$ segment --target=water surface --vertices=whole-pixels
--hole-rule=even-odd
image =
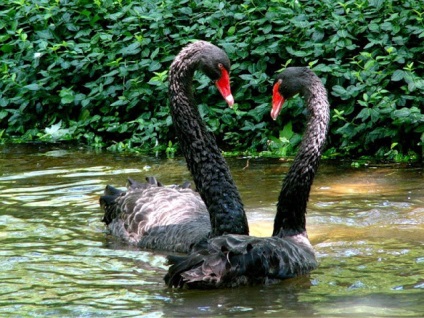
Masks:
[[[289,280],[273,285],[211,291],[180,291],[166,288],[162,279],[167,268],[163,254],[137,250],[108,235],[102,222],[98,199],[106,184],[123,186],[127,177],[143,180],[149,174],[166,183],[180,183],[190,179],[184,160],[122,155],[57,145],[11,145],[0,147],[0,316],[11,317],[203,317],[218,316],[275,317],[280,316],[351,317],[391,316],[420,317],[424,315],[424,170],[420,167],[378,166],[351,168],[349,163],[327,161],[322,163],[312,188],[308,209],[307,222],[309,236],[317,252],[320,267],[308,276]],[[245,204],[252,234],[265,236],[271,234],[276,202],[282,179],[292,162],[273,159],[227,159]]]

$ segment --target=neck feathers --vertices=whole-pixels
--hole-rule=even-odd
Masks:
[[[171,67],[169,75],[169,90],[171,102],[171,113],[176,133],[186,160],[188,168],[192,175],[197,188],[209,211],[212,229],[212,237],[229,233],[234,234],[248,234],[248,225],[247,220],[242,202],[227,165],[212,133],[208,131],[202,120],[194,99],[192,91],[192,81],[195,70],[200,66],[202,55],[202,48],[206,42],[199,41],[185,48],[175,59]]]
[[[277,212],[274,224],[274,230],[273,235],[283,236],[294,235],[301,233],[306,232],[306,208],[312,183],[316,173],[324,146],[328,129],[329,115],[329,107],[326,90],[318,77],[314,76],[304,95],[309,113],[309,118],[305,132],[297,154],[293,163],[283,183],[282,189],[280,193],[277,205]]]

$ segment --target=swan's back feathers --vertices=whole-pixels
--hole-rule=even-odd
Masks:
[[[214,238],[202,242],[197,245],[189,256],[183,257],[168,256],[168,262],[171,266],[165,278],[166,284],[170,287],[201,288],[205,289],[209,288],[232,287],[247,285],[265,284],[305,274],[317,267],[314,251],[305,234],[300,234],[296,236],[283,238],[275,237],[262,238],[237,235],[227,235]]]
[[[175,185],[167,187],[164,186],[154,178],[147,178],[147,183],[142,183],[129,179],[127,183],[127,191],[122,191],[107,185],[105,195],[100,198],[100,204],[105,213],[103,219],[112,233],[116,236],[131,244],[137,245],[141,248],[167,251],[188,252],[193,245],[208,236],[210,232],[210,226],[209,215],[204,203],[196,192],[190,189],[190,183],[185,183],[180,186]]]
[[[102,221],[109,225],[115,217],[116,218],[121,212],[120,206],[117,204],[119,196],[125,196],[126,192],[118,189],[110,185],[107,185],[104,191],[104,195],[100,197],[99,202],[100,202],[100,206],[104,209],[105,213]],[[131,191],[139,189],[146,189],[151,185],[162,186],[162,184],[153,177],[146,177],[146,183],[141,183],[131,178],[128,178],[127,183],[127,190]]]

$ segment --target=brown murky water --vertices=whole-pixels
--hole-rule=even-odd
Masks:
[[[191,178],[182,158],[172,160],[120,155],[52,145],[13,145],[0,148],[0,317],[184,317],[219,316],[274,317],[289,316],[348,317],[395,316],[422,317],[424,313],[424,179],[422,168],[387,166],[351,168],[349,163],[323,162],[313,185],[308,210],[308,231],[321,265],[309,276],[286,281],[276,285],[211,291],[177,291],[166,288],[162,279],[166,271],[163,255],[127,247],[106,234],[97,200],[106,184],[123,185],[128,176],[140,179],[152,174],[165,183],[180,183]],[[252,234],[270,236],[275,209],[275,204],[282,179],[291,163],[277,160],[251,159],[246,170],[246,159],[227,159],[246,206]]]

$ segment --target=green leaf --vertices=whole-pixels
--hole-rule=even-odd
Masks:
[[[78,119],[80,121],[84,121],[88,119],[90,115],[90,113],[87,109],[83,109],[80,114],[80,115]]]
[[[359,114],[358,113],[357,118],[362,119],[362,122],[366,121],[370,116],[371,114],[371,112],[369,108],[363,108]]]
[[[364,66],[364,70],[370,70],[376,63],[376,61],[372,60],[370,60],[366,62]]]
[[[370,0],[369,2],[371,6],[373,6],[378,9],[380,9],[382,6],[384,2],[384,0]]]
[[[111,106],[122,106],[128,104],[128,100],[127,100],[123,98],[121,99],[119,99],[110,105]]]
[[[3,118],[7,117],[8,113],[7,111],[3,110],[1,110],[0,113],[0,120],[5,119]]]
[[[370,23],[368,26],[368,29],[373,32],[379,32],[380,29],[379,24],[372,22],[374,23]]]
[[[412,81],[408,83],[408,88],[409,92],[413,92],[416,88],[416,85],[414,81]]]
[[[394,116],[400,118],[402,118],[409,117],[411,113],[409,109],[407,108],[401,108],[403,109],[395,110],[394,112]]]
[[[332,94],[335,96],[341,97],[343,99],[347,99],[349,96],[348,91],[347,93],[346,89],[339,85],[334,85],[332,89]]]
[[[346,30],[342,29],[337,31],[337,35],[339,35],[339,37],[344,38],[346,38],[348,36],[348,32]]]
[[[118,53],[125,55],[134,55],[140,52],[141,51],[140,47],[140,43],[139,42],[135,42],[130,45],[126,47],[125,47],[118,51]]]
[[[399,81],[403,79],[405,75],[405,72],[402,70],[396,70],[392,75],[391,80],[394,81]]]
[[[73,91],[69,89],[62,89],[59,94],[61,98],[61,103],[64,104],[68,104],[74,102],[75,96]]]
[[[292,122],[290,122],[284,126],[283,130],[280,131],[280,138],[287,138],[285,139],[290,140],[294,134],[292,127]]]
[[[13,45],[5,44],[6,45],[2,45],[0,49],[1,51],[5,53],[9,53],[13,52],[14,48],[14,46]]]
[[[263,33],[266,34],[270,33],[272,29],[272,25],[269,24],[262,28]]]
[[[294,50],[291,46],[287,46],[289,47],[286,47],[287,52],[292,55],[299,57],[304,57],[308,55],[308,53],[304,51]]]
[[[39,85],[35,83],[32,84],[30,84],[23,87],[25,88],[32,91],[36,91],[40,89]]]
[[[104,75],[101,76],[103,77],[112,77],[120,72],[118,71],[120,70],[114,69],[116,70],[113,70],[110,72]]]
[[[149,66],[148,70],[151,72],[153,72],[159,70],[161,68],[161,64],[160,63],[156,61],[152,61],[150,65]]]
[[[179,10],[181,14],[190,16],[190,15],[194,14],[193,13],[191,8],[187,6],[187,7],[180,8]]]

